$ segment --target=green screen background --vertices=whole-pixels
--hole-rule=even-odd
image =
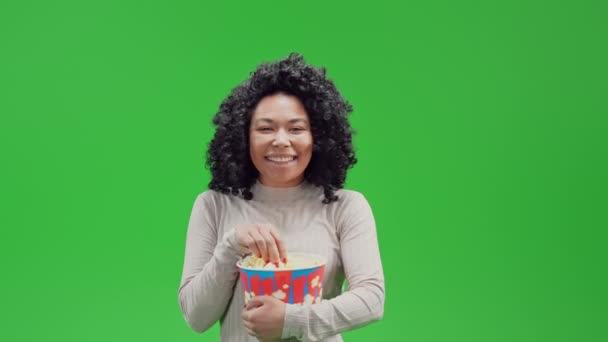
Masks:
[[[590,1],[437,1],[397,2],[267,1],[218,4],[204,1],[120,1],[1,1],[0,6],[0,68],[1,224],[0,341],[218,341],[218,326],[199,336],[188,328],[181,315],[177,299],[188,219],[196,195],[206,189],[210,174],[203,168],[205,148],[212,135],[211,119],[223,98],[261,62],[275,60],[297,50],[312,64],[323,67],[355,109],[351,119],[359,162],[349,175],[346,187],[363,193],[374,209],[386,281],[386,300],[384,320],[343,335],[346,341],[607,341],[607,206],[606,5]]]

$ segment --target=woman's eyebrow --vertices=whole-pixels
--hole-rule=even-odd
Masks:
[[[266,118],[262,118],[258,119],[254,122],[258,123],[261,122],[265,122],[272,123],[273,121],[272,119]]]
[[[303,118],[296,118],[289,120],[288,123],[294,123],[299,122],[308,123],[308,120]],[[262,122],[271,123],[275,122],[272,119],[268,118],[260,118],[255,121],[257,123]]]
[[[300,121],[304,123],[308,123],[308,120],[307,120],[303,118],[294,118],[296,119],[292,119],[287,122],[291,123],[300,122]]]

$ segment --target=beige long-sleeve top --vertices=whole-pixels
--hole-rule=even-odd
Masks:
[[[375,223],[371,208],[362,194],[349,190],[338,190],[339,201],[328,204],[321,203],[324,197],[322,189],[306,182],[292,188],[271,188],[258,182],[251,188],[254,198],[250,200],[213,191],[206,191],[197,196],[192,209],[187,234],[183,272],[178,292],[179,302],[184,317],[190,327],[197,332],[204,332],[220,320],[221,341],[232,342],[258,341],[248,335],[242,322],[241,313],[245,304],[236,263],[241,256],[236,240],[235,227],[240,224],[269,223],[277,226],[288,252],[303,252],[319,254],[327,258],[323,282],[323,299],[320,303],[304,305],[287,304],[282,335],[284,340],[321,341],[342,341],[341,332],[360,327],[382,318],[385,298],[384,277],[378,245]],[[341,292],[344,279],[348,280],[348,290]]]

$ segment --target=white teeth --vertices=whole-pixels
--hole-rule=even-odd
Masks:
[[[295,157],[267,157],[268,160],[275,162],[284,163],[282,162],[287,162],[291,161],[295,159]]]

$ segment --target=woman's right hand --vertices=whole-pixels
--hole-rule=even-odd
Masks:
[[[287,255],[285,247],[275,226],[271,224],[243,224],[236,227],[236,231],[237,241],[241,250],[245,253],[250,253],[258,257],[263,259],[266,263],[270,262],[275,263],[281,261],[285,263]]]

